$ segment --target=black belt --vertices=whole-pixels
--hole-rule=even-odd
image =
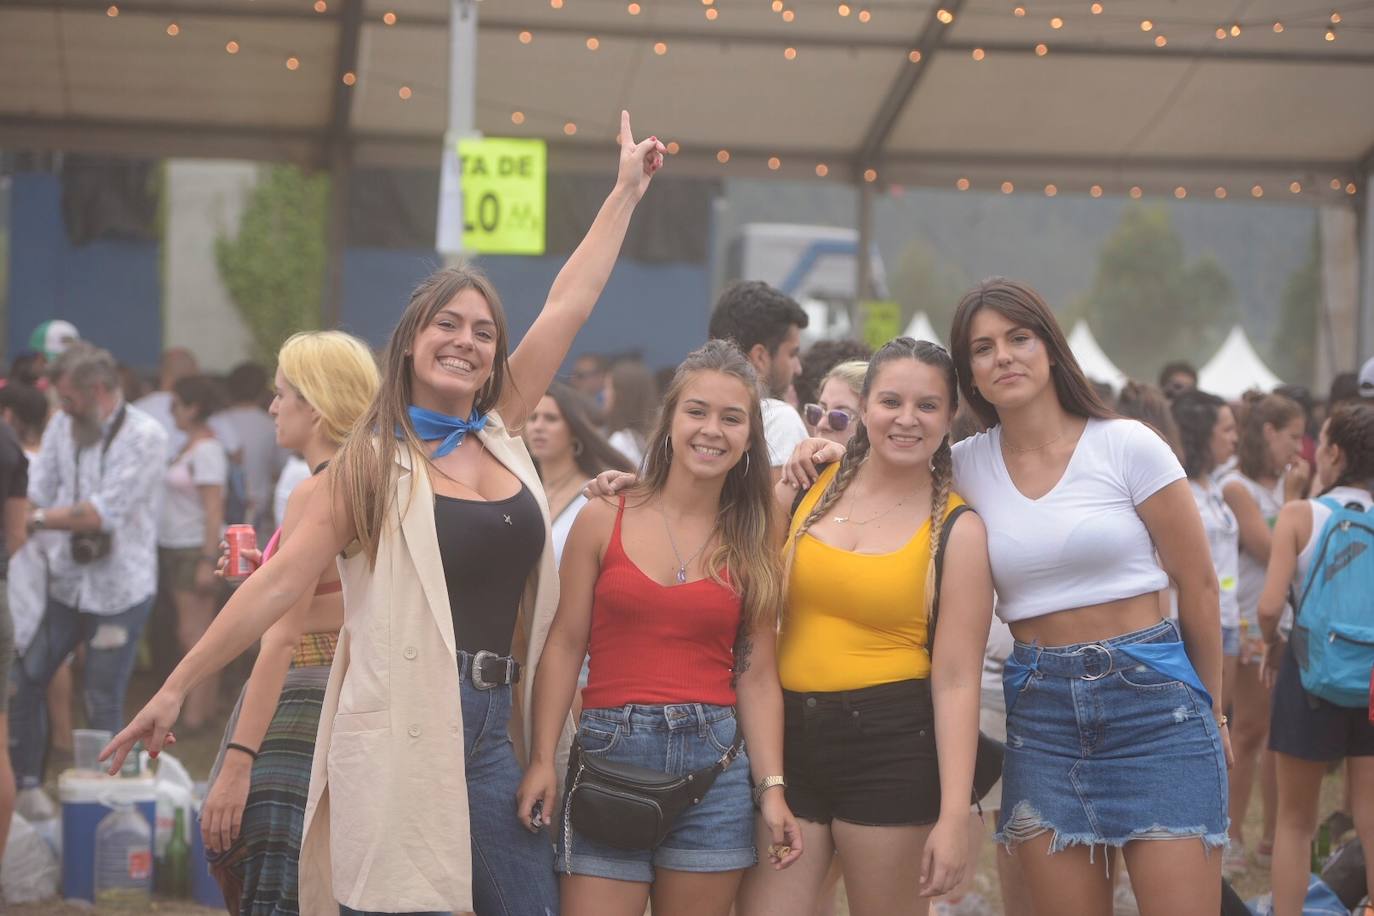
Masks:
[[[468,676],[474,687],[484,690],[516,684],[520,680],[522,668],[519,662],[511,657],[500,657],[488,650],[481,650],[471,655]]]

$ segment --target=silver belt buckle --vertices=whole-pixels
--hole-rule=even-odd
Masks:
[[[471,659],[469,676],[473,685],[480,690],[489,690],[501,685],[494,683],[488,682],[483,679],[481,672],[482,665],[485,660],[491,658],[498,658],[494,652],[487,650],[479,650]]]
[[[1111,673],[1114,668],[1114,664],[1110,650],[1100,644],[1091,644],[1083,648],[1085,653],[1088,650],[1096,650],[1101,652],[1106,657],[1107,663],[1105,670],[1093,675],[1085,674],[1080,676],[1083,680],[1094,681],[1100,679]]]

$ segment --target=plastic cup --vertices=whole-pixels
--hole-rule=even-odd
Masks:
[[[73,733],[73,749],[74,765],[77,770],[94,771],[100,771],[101,767],[98,757],[101,750],[109,743],[113,736],[112,732],[105,730],[83,729],[75,729]]]

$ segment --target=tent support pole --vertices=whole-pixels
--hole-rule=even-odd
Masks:
[[[1363,190],[1357,203],[1357,223],[1359,288],[1357,298],[1355,370],[1374,352],[1374,230],[1374,194],[1370,194],[1368,182],[1374,177],[1374,171],[1366,171],[1362,177]]]
[[[856,271],[855,298],[850,310],[851,336],[857,339],[863,339],[862,326],[863,311],[860,302],[874,298],[871,255],[873,244],[873,182],[864,181],[860,175],[857,188],[857,222],[858,238],[855,257]]]
[[[461,264],[465,257],[462,249],[463,205],[461,191],[461,167],[457,152],[458,139],[475,135],[476,77],[478,10],[475,0],[449,0],[449,56],[447,126],[441,157],[438,220],[436,231],[436,246],[447,266]]]

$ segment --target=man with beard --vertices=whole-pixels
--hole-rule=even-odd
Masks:
[[[737,345],[753,366],[759,379],[764,430],[775,482],[795,446],[807,437],[808,433],[797,411],[783,400],[796,377],[800,374],[800,332],[808,325],[808,316],[795,300],[765,283],[757,281],[740,281],[731,284],[723,291],[714,308],[709,323],[709,338],[730,340]]]
[[[45,691],[56,669],[78,644],[85,644],[84,697],[90,728],[118,731],[124,720],[122,705],[135,658],[138,639],[150,611],[156,584],[157,489],[164,473],[166,435],[157,421],[123,401],[116,362],[109,352],[78,342],[59,355],[51,374],[61,410],[48,424],[39,452],[29,468],[29,530],[56,530],[66,534],[49,553],[48,605],[31,644],[14,666],[11,678],[11,758],[20,790],[40,785],[46,737]]]

